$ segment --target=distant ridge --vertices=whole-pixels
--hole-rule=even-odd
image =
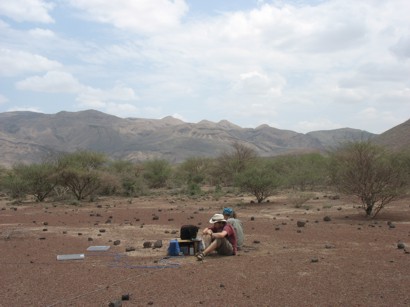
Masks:
[[[324,151],[348,141],[367,140],[376,140],[381,143],[385,143],[387,139],[392,142],[391,147],[398,147],[404,143],[403,138],[408,141],[408,133],[409,121],[389,130],[394,136],[382,137],[362,130],[347,128],[323,131],[315,131],[304,134],[288,130],[283,130],[264,125],[254,128],[242,128],[224,119],[216,123],[204,119],[198,123],[188,123],[170,116],[161,119],[121,118],[93,110],[76,112],[59,112],[55,114],[46,114],[31,112],[10,112],[0,113],[0,165],[9,166],[17,162],[31,163],[40,161],[47,156],[60,152],[71,152],[81,149],[102,152],[114,159],[121,159],[133,161],[142,161],[155,158],[165,159],[173,163],[178,163],[190,157],[215,157],[230,149],[233,142],[237,142],[252,148],[261,156],[269,156]]]
[[[389,148],[393,150],[406,149],[410,149],[410,119],[405,122],[396,126],[377,136],[374,140],[375,143]]]

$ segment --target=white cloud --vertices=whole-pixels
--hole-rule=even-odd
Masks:
[[[53,9],[54,5],[53,3],[41,0],[5,0],[0,2],[0,15],[6,16],[18,22],[31,22],[50,23],[54,22],[53,18],[50,16],[49,12]]]
[[[28,31],[29,35],[33,37],[35,39],[47,39],[54,38],[56,37],[54,32],[48,29],[36,28],[35,29],[31,29]]]
[[[69,0],[69,3],[74,7],[81,10],[85,13],[86,17],[94,21],[111,24],[118,28],[132,31],[145,33],[156,32],[165,32],[171,28],[179,25],[181,19],[189,9],[184,0],[158,0],[154,1],[150,0],[138,0],[140,1],[128,0],[107,1],[103,0]]]
[[[171,114],[177,114],[186,121],[194,122],[204,119],[216,121],[225,118],[238,125],[255,126],[264,123],[276,123],[278,128],[304,131],[348,127],[377,131],[402,119],[409,109],[410,60],[409,18],[410,2],[406,0],[385,1],[371,0],[358,1],[346,0],[316,1],[259,1],[254,9],[231,12],[217,12],[211,8],[199,18],[193,18],[187,5],[194,2],[178,0],[138,1],[68,0],[58,3],[66,12],[52,28],[34,26],[28,30],[0,22],[2,33],[0,45],[0,76],[19,76],[23,81],[17,82],[17,89],[70,94],[81,107],[93,107],[111,113],[161,118]],[[369,111],[363,113],[360,120],[355,117],[358,111],[376,109],[385,120],[372,119]],[[18,74],[45,74],[36,77]],[[14,97],[2,90],[7,97]],[[212,5],[212,0],[203,5]]]
[[[33,54],[25,51],[15,50],[8,49],[0,47],[0,75],[7,76],[13,76],[18,75],[24,73],[45,71],[55,69],[61,67],[61,64],[55,61],[47,59],[46,57],[37,54]]]
[[[305,133],[313,131],[326,130],[337,129],[343,127],[339,124],[335,123],[330,120],[326,118],[318,118],[311,121],[301,121],[297,123],[296,128],[295,126],[296,130],[297,131]]]
[[[7,111],[9,112],[22,111],[26,111],[39,113],[43,113],[45,111],[41,111],[39,108],[33,107],[27,107],[21,106],[23,107],[13,107],[8,109]]]
[[[41,92],[52,93],[77,93],[81,91],[82,85],[70,74],[65,72],[57,71],[51,71],[46,73],[43,77],[36,76],[30,77],[24,80],[17,82],[16,88],[20,90],[25,90]]]
[[[0,105],[9,101],[6,97],[1,94],[0,95]]]

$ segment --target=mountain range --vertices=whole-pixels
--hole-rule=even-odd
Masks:
[[[304,134],[288,130],[283,130],[264,125],[254,128],[242,128],[226,120],[215,123],[205,120],[195,123],[188,123],[170,116],[161,119],[122,118],[92,110],[75,112],[64,111],[54,114],[46,114],[22,111],[0,113],[0,165],[8,167],[17,162],[29,163],[38,162],[47,157],[56,153],[83,150],[103,152],[110,158],[128,160],[136,162],[154,158],[165,159],[173,163],[178,163],[190,157],[215,157],[231,149],[231,144],[237,142],[252,148],[261,156],[270,156],[311,152],[323,152],[348,141],[368,140],[397,149],[410,146],[409,134],[410,130],[410,120],[379,135],[361,130],[349,128],[321,131],[315,131]]]

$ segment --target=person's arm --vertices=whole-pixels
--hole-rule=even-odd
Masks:
[[[223,237],[227,236],[228,232],[224,230],[221,232],[213,233],[211,234],[212,238],[225,238]]]

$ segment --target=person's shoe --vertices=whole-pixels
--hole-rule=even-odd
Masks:
[[[198,261],[203,261],[205,257],[205,254],[202,252],[201,252],[197,254],[196,257]]]

